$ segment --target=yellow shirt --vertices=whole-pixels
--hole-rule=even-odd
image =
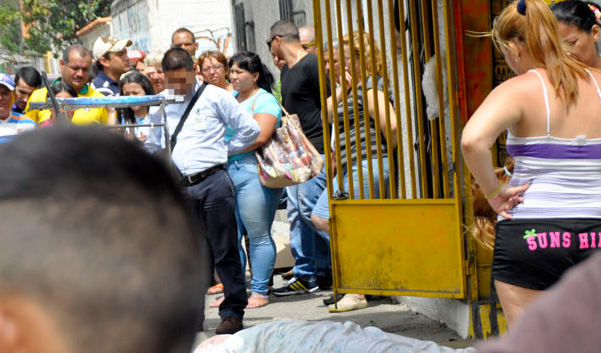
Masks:
[[[107,125],[108,115],[106,108],[82,108],[74,111],[72,123],[78,125],[85,125],[92,124]],[[46,109],[44,110],[29,110],[29,102],[45,102],[47,98],[47,88],[41,88],[32,93],[25,109],[26,115],[38,124],[50,119],[51,115],[51,110]],[[88,87],[82,90],[78,95],[78,97],[104,97],[104,95]]]

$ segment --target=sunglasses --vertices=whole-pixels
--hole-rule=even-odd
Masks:
[[[267,40],[266,39],[266,44],[267,44],[269,48],[271,48],[271,44],[276,37],[278,36],[282,37],[281,36],[276,34],[277,35],[274,35],[270,38]]]
[[[305,49],[305,50],[312,47],[316,46],[316,42],[314,40],[313,42],[309,42],[309,43],[302,44],[303,49]]]

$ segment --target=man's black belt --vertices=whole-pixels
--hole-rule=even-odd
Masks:
[[[199,183],[208,177],[212,175],[221,170],[226,170],[226,166],[224,164],[220,164],[198,173],[186,176],[183,177],[181,184],[186,187],[194,185]]]

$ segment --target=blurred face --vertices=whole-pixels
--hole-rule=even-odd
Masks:
[[[123,96],[141,96],[146,95],[146,93],[142,86],[138,83],[134,82],[130,82],[123,85],[122,89],[123,93],[122,91]],[[146,111],[147,107],[139,106],[132,106],[131,108],[134,113],[135,114],[139,112]]]
[[[599,26],[594,25],[590,33],[583,31],[576,26],[575,25],[559,22],[559,32],[561,37],[567,44],[567,53],[576,60],[586,65],[594,67],[598,60],[598,52],[597,54],[596,44],[599,39],[600,30]]]
[[[27,84],[23,79],[19,79],[14,91],[15,95],[15,103],[21,110],[25,109],[28,100],[31,94],[36,88]]]
[[[351,50],[350,46],[346,45],[344,47],[345,54],[344,52],[344,70],[348,71],[351,75],[355,75],[360,78],[360,62],[359,55],[355,53],[351,54]],[[355,68],[351,67],[351,55],[356,55],[355,56]],[[336,68],[336,64],[335,66],[335,73],[337,69],[338,73],[342,74],[340,65]],[[338,53],[336,53],[336,56],[338,56]]]
[[[144,73],[150,80],[156,93],[162,92],[165,88],[165,74],[160,66],[148,66],[144,68]]]
[[[104,67],[104,69],[107,74],[111,74],[112,78],[118,77],[129,70],[130,64],[129,60],[127,56],[127,52],[124,48],[121,52],[112,52],[108,54],[108,59],[103,57],[99,59]]]
[[[10,115],[11,110],[14,103],[14,96],[13,92],[3,85],[0,85],[0,119],[7,119]]]
[[[73,49],[69,55],[68,63],[66,63],[61,59],[59,62],[63,81],[71,85],[77,92],[80,92],[87,82],[89,77],[90,69],[92,62],[92,58],[89,54],[83,57]]]
[[[135,70],[141,73],[144,73],[145,67],[145,65],[143,61],[137,61],[135,65]]]
[[[225,66],[216,59],[212,57],[208,57],[202,62],[201,72],[204,79],[211,84],[215,85],[219,87],[224,88],[227,86]]]
[[[186,70],[184,67],[179,69],[165,72],[166,82],[166,88],[174,90],[174,94],[178,95],[182,95],[191,96],[194,91],[196,83],[196,78],[194,70]]]
[[[245,92],[249,92],[253,90],[257,87],[256,82],[259,77],[259,73],[254,73],[254,74],[247,70],[240,68],[236,62],[230,70],[230,80],[234,89],[242,93]]]
[[[338,82],[340,81],[340,74],[341,74],[340,70],[339,53],[337,49],[333,49],[332,56],[333,54],[333,67],[334,71],[333,72],[335,77]],[[329,55],[325,55],[326,59],[325,69],[328,74],[331,69],[329,59]]]
[[[172,40],[172,48],[180,47],[184,49],[189,52],[192,57],[196,60],[196,50],[198,50],[198,44],[190,33],[186,32],[178,32],[173,35]]]

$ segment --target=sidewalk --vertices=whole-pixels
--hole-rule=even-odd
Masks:
[[[270,294],[270,304],[261,308],[245,310],[244,326],[248,327],[285,318],[290,318],[311,321],[320,321],[327,320],[339,322],[350,321],[362,326],[376,326],[384,331],[418,339],[435,341],[439,344],[455,348],[470,347],[478,342],[474,340],[463,340],[458,335],[443,324],[434,321],[420,314],[413,312],[405,305],[394,303],[390,297],[382,297],[369,301],[369,305],[366,309],[342,313],[330,314],[322,301],[330,295],[333,291],[321,291],[313,294],[299,295],[284,297],[276,297]],[[210,303],[220,295],[206,295],[206,303],[204,332],[199,333],[197,338],[198,342],[214,335],[214,331],[220,322],[217,308],[209,308]],[[274,276],[275,288],[285,285],[287,281],[281,279],[280,275]]]
[[[368,308],[344,313],[329,313],[327,308],[322,301],[330,296],[333,291],[322,291],[316,293],[283,297],[269,296],[270,304],[264,307],[255,309],[247,309],[244,318],[244,327],[249,327],[268,322],[283,319],[294,319],[312,321],[322,321],[327,320],[339,322],[351,321],[363,327],[374,326],[384,331],[418,339],[434,341],[439,344],[455,348],[463,348],[475,345],[479,341],[463,339],[445,325],[430,319],[423,315],[411,311],[407,305],[395,303],[391,297],[379,297],[368,301]],[[276,262],[276,268],[288,267],[292,266],[294,261],[290,252],[288,241],[288,226],[285,210],[278,210],[272,229],[272,235],[276,243],[278,254]],[[215,328],[222,322],[218,314],[218,309],[209,307],[210,303],[220,297],[220,295],[207,295],[205,299],[205,315],[204,332],[198,333],[197,340],[199,342],[214,335]],[[282,279],[279,273],[274,278],[274,289],[286,285],[287,281]],[[246,282],[250,282],[248,270],[246,276]]]

